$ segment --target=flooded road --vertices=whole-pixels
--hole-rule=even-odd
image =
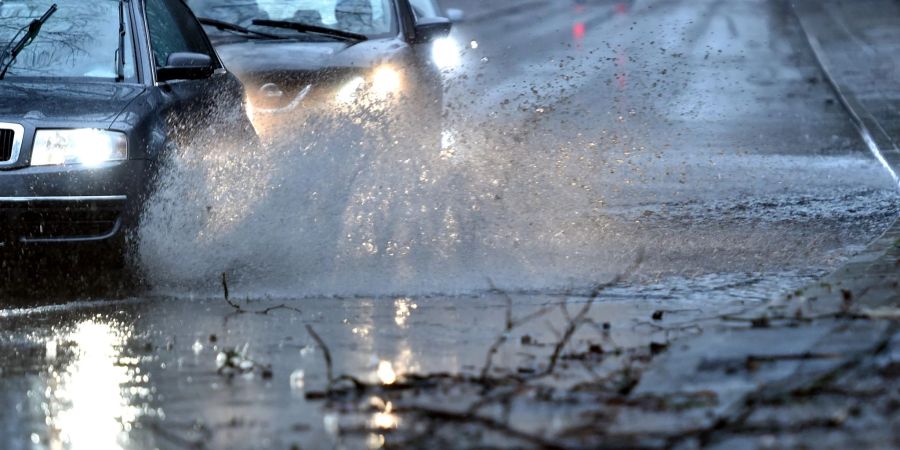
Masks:
[[[376,398],[324,402],[318,396],[329,384],[323,348],[305,327],[311,326],[327,346],[335,374],[347,374],[369,383],[392,385],[405,374],[479,374],[499,335],[506,339],[491,363],[491,373],[539,373],[573,315],[590,300],[591,287],[627,272],[627,277],[598,297],[572,341],[571,352],[617,349],[623,356],[593,367],[567,362],[561,385],[619,370],[631,355],[702,331],[707,320],[743,311],[809,284],[860,250],[900,214],[900,198],[890,178],[866,150],[819,70],[786,1],[715,0],[544,2],[460,2],[470,19],[456,27],[447,45],[444,141],[441,150],[425,151],[356,124],[316,122],[249,162],[224,146],[214,154],[186,153],[173,167],[141,231],[140,261],[148,287],[119,294],[96,287],[70,295],[71,278],[52,272],[24,275],[7,267],[12,279],[50,279],[67,293],[42,285],[39,294],[14,294],[0,312],[0,447],[7,449],[381,448],[393,434],[425,432]],[[573,409],[513,409],[519,424],[561,428],[580,412]],[[460,405],[476,397],[470,390],[447,391],[430,400]],[[517,319],[543,312],[514,331],[503,329],[510,312]]]

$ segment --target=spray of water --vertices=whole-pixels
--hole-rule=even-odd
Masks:
[[[227,273],[235,292],[255,296],[376,296],[468,293],[486,288],[491,280],[498,288],[546,290],[588,285],[625,269],[643,247],[647,257],[640,276],[691,275],[724,271],[773,271],[808,266],[811,257],[828,263],[830,251],[861,241],[898,211],[896,198],[874,164],[861,157],[796,156],[740,151],[740,141],[716,147],[699,144],[670,116],[679,112],[659,110],[666,102],[654,97],[628,95],[627,88],[640,80],[611,85],[608,105],[581,105],[577,93],[591,83],[593,70],[580,58],[560,58],[533,69],[553,81],[543,85],[507,83],[507,93],[495,98],[476,94],[476,86],[488,82],[473,73],[448,81],[444,115],[438,128],[433,114],[367,107],[305,111],[302,117],[278,117],[275,136],[262,149],[232,148],[225,141],[175,151],[161,175],[160,188],[148,206],[140,232],[140,262],[153,288],[167,294],[211,293],[218,289],[221,273]],[[485,58],[473,64],[486,68]],[[678,91],[661,90],[674,98]],[[748,191],[757,201],[747,202]]]

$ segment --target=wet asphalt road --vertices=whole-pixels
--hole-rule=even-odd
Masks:
[[[898,199],[890,179],[870,157],[821,75],[786,2],[691,0],[617,2],[597,0],[577,4],[567,1],[535,2],[524,8],[504,8],[499,2],[460,2],[472,18],[453,33],[463,52],[460,66],[447,73],[448,144],[439,158],[422,160],[420,201],[439,208],[403,220],[423,227],[387,225],[395,206],[338,205],[341,230],[365,229],[370,236],[327,247],[265,239],[268,233],[228,230],[246,245],[175,247],[147,242],[153,288],[138,292],[110,292],[102,282],[83,290],[70,276],[53,276],[54,267],[26,275],[43,289],[29,296],[14,288],[0,317],[0,447],[6,449],[184,448],[203,443],[208,448],[363,448],[391,430],[413,425],[388,412],[366,413],[307,399],[305,394],[324,388],[323,354],[304,328],[310,324],[329,345],[336,371],[383,383],[402,373],[476,372],[484,365],[485,352],[503,327],[507,301],[490,284],[511,293],[516,317],[566,300],[581,305],[586,287],[618,274],[642,255],[640,269],[605,295],[589,316],[597,323],[611,323],[606,339],[625,349],[699,332],[709,317],[742,310],[805,284],[834,267],[883,230],[898,213]],[[522,369],[537,366],[550,349],[539,344],[553,341],[566,321],[556,310],[513,336],[498,356],[497,366]],[[392,158],[378,154],[349,184],[353,194],[382,195],[369,187],[379,183],[403,191],[410,179],[391,173]],[[271,202],[239,217],[254,226],[284,219],[275,189]],[[243,354],[249,373],[230,377],[217,370],[217,357],[233,348]],[[520,416],[522,424],[565,422],[572,411],[533,411]],[[221,272],[229,272],[231,299],[247,312],[240,313],[222,299]],[[580,347],[600,339],[596,329],[584,329],[574,341]],[[673,332],[662,331],[650,317],[659,309],[671,311],[664,320]],[[399,241],[409,251],[388,251]]]

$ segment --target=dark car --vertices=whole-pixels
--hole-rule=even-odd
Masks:
[[[0,4],[0,244],[6,255],[28,253],[28,248],[91,243],[120,250],[127,246],[129,231],[135,228],[161,162],[173,148],[192,145],[210,126],[229,131],[228,140],[252,144],[257,138],[243,108],[244,90],[237,78],[227,72],[190,9],[180,0],[3,0]]]
[[[417,12],[408,0],[209,0],[188,0],[189,4],[206,28],[227,66],[237,74],[246,87],[255,124],[261,132],[285,130],[285,122],[296,128],[303,124],[296,117],[322,112],[362,108],[393,112],[401,110],[413,112],[417,128],[439,130],[443,91],[440,70],[432,59],[432,43],[450,33],[451,23],[447,18]]]

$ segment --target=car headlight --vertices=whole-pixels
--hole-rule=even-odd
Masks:
[[[376,68],[373,74],[371,83],[372,83],[371,89],[374,94],[380,97],[385,97],[399,92],[402,84],[402,77],[400,72],[392,67],[384,65]]]
[[[399,93],[402,88],[403,80],[402,73],[398,70],[388,65],[383,65],[376,68],[368,79],[361,77],[355,77],[351,79],[340,88],[335,95],[338,102],[347,104],[355,102],[361,97],[371,100],[382,100],[387,98],[391,95]],[[372,97],[367,97],[368,93]]]
[[[336,97],[337,100],[342,103],[351,103],[357,100],[359,93],[366,81],[361,77],[355,77],[342,86],[338,91]]]
[[[451,38],[443,38],[435,40],[432,44],[432,59],[439,69],[444,70],[457,69],[461,64],[461,50],[459,44]]]
[[[37,130],[35,137],[31,160],[31,166],[41,166],[71,164],[96,165],[106,162],[126,160],[127,156],[127,139],[125,133],[96,129],[70,129],[66,130]]]

